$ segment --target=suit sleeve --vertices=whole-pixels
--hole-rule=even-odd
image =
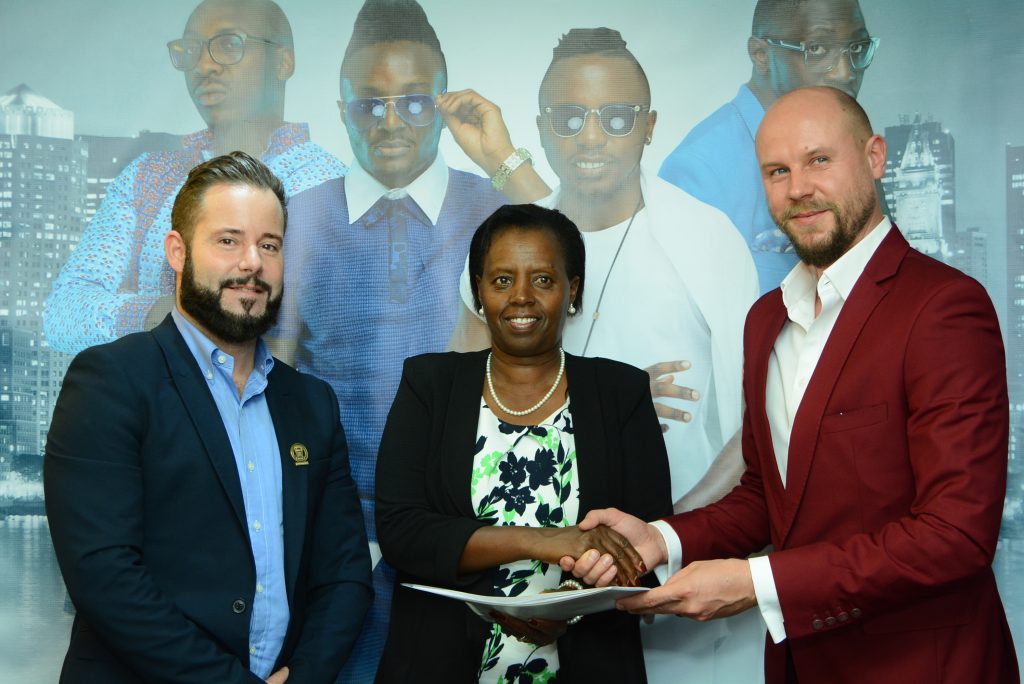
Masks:
[[[300,639],[289,662],[289,682],[300,684],[307,682],[332,683],[347,659],[360,633],[363,622],[373,597],[368,546],[355,484],[351,475],[344,431],[339,421],[338,406],[333,393],[326,384],[318,383],[323,392],[322,405],[330,407],[330,419],[334,427],[333,447],[329,477],[312,525],[310,569],[306,586],[307,597],[305,618]]]
[[[82,352],[70,366],[52,419],[44,462],[45,501],[52,539],[66,586],[80,616],[109,650],[147,682],[174,684],[217,682],[261,682],[236,658],[224,651],[213,639],[182,614],[155,581],[142,556],[144,493],[140,455],[148,421],[146,402],[133,391],[134,383],[125,374],[124,363],[103,347]]]
[[[376,517],[378,537],[384,559],[399,570],[423,581],[446,586],[468,586],[478,578],[478,574],[458,574],[458,563],[471,534],[487,524],[469,516],[445,514],[432,500],[441,494],[429,488],[437,486],[437,472],[442,466],[439,461],[456,455],[433,453],[432,431],[445,415],[443,409],[433,406],[423,381],[419,379],[411,360],[406,362],[398,391],[386,423],[378,456],[376,476]],[[469,500],[469,481],[467,472],[465,498]]]
[[[886,458],[909,458],[915,489],[909,512],[876,530],[852,536],[839,543],[818,543],[769,555],[789,636],[797,637],[811,633],[812,615],[824,605],[855,606],[867,617],[942,593],[989,570],[996,548],[1006,484],[1008,436],[1008,408],[1004,353],[996,315],[984,290],[975,282],[960,278],[936,291],[917,316],[904,359],[903,380],[906,389],[908,454],[894,453]]]

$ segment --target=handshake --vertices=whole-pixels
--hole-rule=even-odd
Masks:
[[[654,526],[614,508],[590,511],[574,530],[578,530],[577,553],[565,554],[559,561],[560,568],[589,585],[600,587],[612,584],[635,586],[642,575],[670,560],[668,546],[662,532]],[[758,604],[747,559],[733,558],[692,562],[666,579],[661,585],[647,592],[618,600],[617,608],[636,614],[672,614],[702,621],[734,615]]]

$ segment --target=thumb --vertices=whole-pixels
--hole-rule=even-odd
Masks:
[[[612,526],[620,519],[622,514],[618,509],[612,508],[606,509],[597,509],[589,511],[583,520],[579,524],[579,528],[584,531],[593,529],[600,525]]]

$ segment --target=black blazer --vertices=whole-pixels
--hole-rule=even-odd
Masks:
[[[222,420],[199,367],[170,316],[156,329],[83,351],[70,365],[55,409],[44,460],[45,499],[51,534],[65,582],[77,611],[61,681],[105,683],[166,682],[260,682],[248,669],[249,628],[256,576],[234,456]],[[372,598],[368,549],[335,398],[329,386],[278,361],[269,376],[266,396],[280,449],[283,486],[284,563],[291,620],[277,665],[291,668],[289,682],[332,682],[350,652]],[[308,448],[308,465],[298,466],[289,453],[296,442]]]
[[[464,354],[450,353],[417,356],[406,360],[403,376],[383,434],[376,471],[376,517],[378,536],[384,559],[398,570],[397,581],[433,584],[483,594],[492,592],[492,572],[459,575],[458,563],[468,538],[483,524],[475,518],[470,499],[470,479],[487,351]],[[566,354],[566,367],[577,451],[581,518],[591,509],[615,506],[649,521],[672,513],[667,455],[651,396],[647,374],[631,366],[605,359],[580,358]],[[489,626],[460,602],[396,586],[389,635],[377,679],[381,682],[474,682]],[[559,639],[560,681],[646,682],[637,617],[611,611],[585,617]]]

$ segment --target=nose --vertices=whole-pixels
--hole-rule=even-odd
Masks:
[[[813,187],[807,174],[800,169],[792,169],[788,175],[788,180],[787,195],[793,202],[798,202],[807,198],[813,194]]]
[[[242,252],[238,267],[243,273],[254,274],[259,274],[262,270],[262,257],[258,244],[253,244],[246,247]]]
[[[521,305],[532,302],[534,298],[532,283],[528,279],[518,279],[513,286],[511,294],[511,302]]]
[[[381,127],[389,129],[393,129],[401,127],[405,125],[404,121],[397,115],[397,106],[394,100],[385,101],[385,105],[384,115],[380,124]]]
[[[205,75],[214,72],[220,72],[223,66],[213,60],[210,51],[210,47],[209,43],[205,43],[199,51],[199,59],[194,69],[201,74]]]
[[[606,136],[600,124],[600,116],[597,112],[591,111],[586,115],[583,127],[578,135],[579,143],[588,146],[600,145],[606,142]]]
[[[846,50],[839,54],[834,66],[826,72],[825,77],[828,84],[842,90],[849,91],[849,84],[856,80],[859,72],[853,69],[850,56]]]

